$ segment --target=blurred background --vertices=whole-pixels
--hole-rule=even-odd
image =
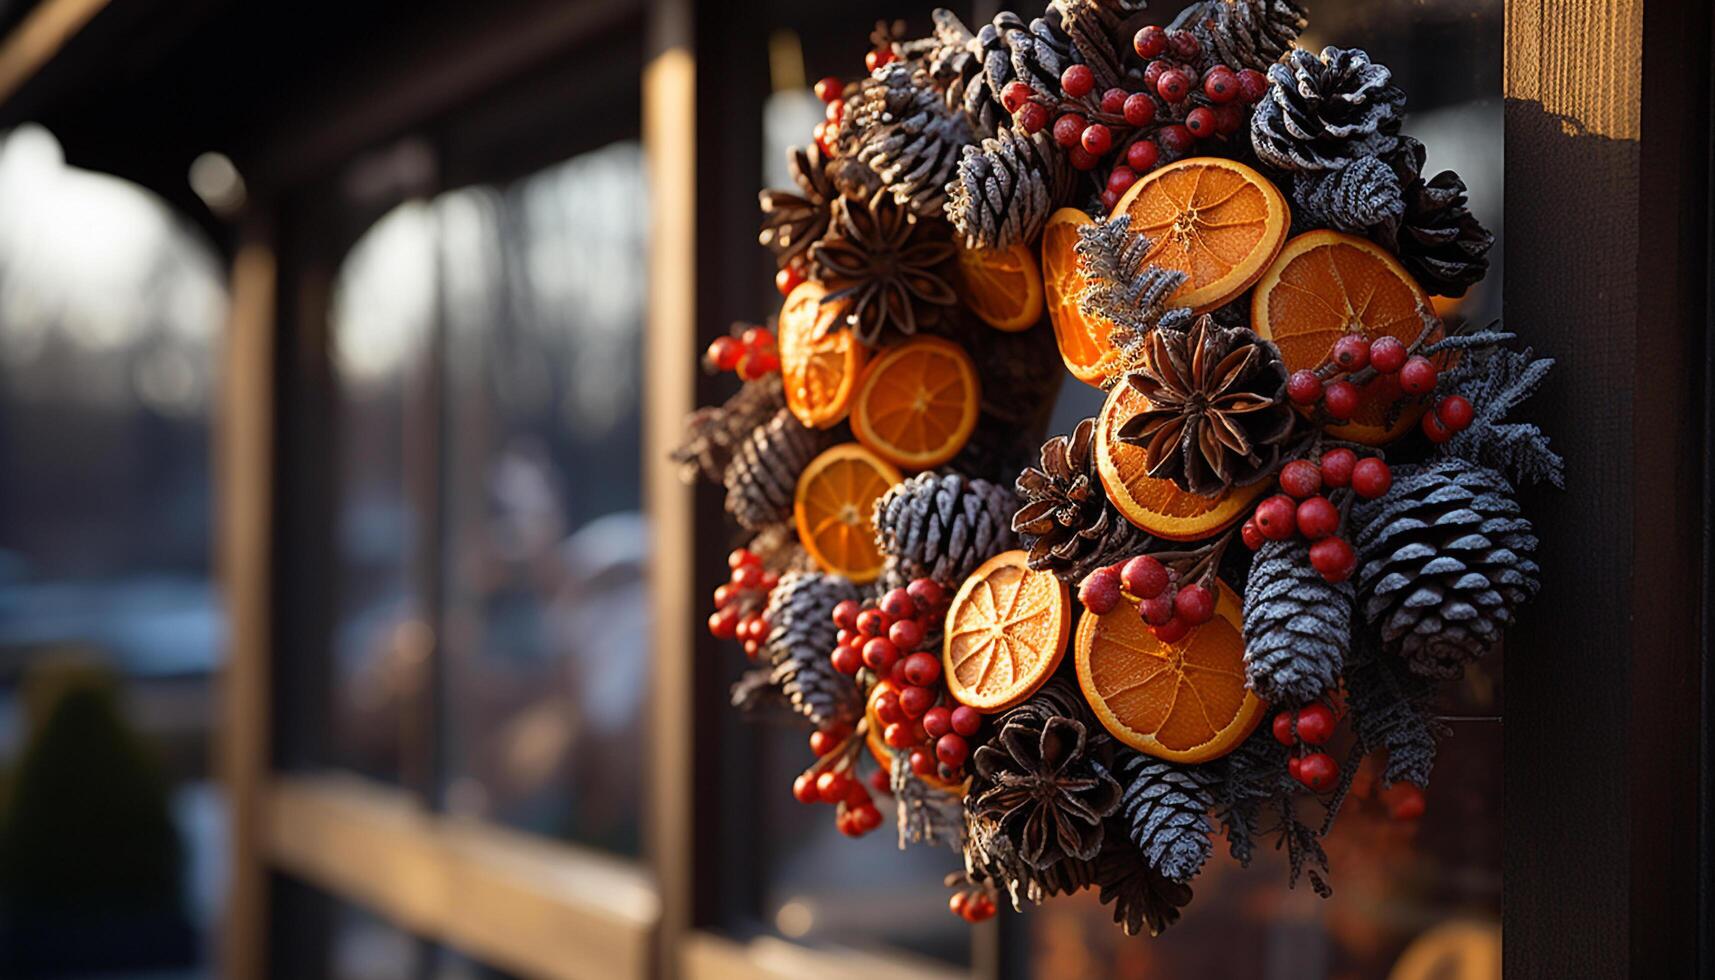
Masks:
[[[851,843],[785,791],[807,757],[801,732],[742,723],[722,706],[743,657],[696,634],[727,535],[711,492],[661,497],[662,439],[691,398],[688,364],[710,335],[774,310],[769,260],[754,243],[754,190],[786,183],[785,155],[822,113],[807,83],[860,71],[869,31],[883,15],[925,34],[932,3],[369,3],[116,0],[0,0],[0,977],[399,977],[795,975],[1090,977],[1486,977],[1500,969],[1500,660],[1448,697],[1449,740],[1421,827],[1393,824],[1363,786],[1329,842],[1335,897],[1286,890],[1279,855],[1210,865],[1187,917],[1160,940],[1125,939],[1092,895],[1059,901],[975,932],[943,910],[951,853],[899,852],[885,832]],[[1457,313],[1486,321],[1501,310],[1501,0],[1321,0],[1304,45],[1360,44],[1395,71],[1432,170],[1457,169],[1497,240],[1492,274]],[[1099,408],[1099,392],[1068,381],[1056,410],[1059,432]],[[688,295],[696,323],[674,334],[658,318]],[[675,44],[699,51],[695,80],[673,74]],[[724,379],[697,379],[696,401],[725,397]],[[974,27],[1000,5],[951,4]],[[663,736],[695,741],[688,757],[660,750]]]

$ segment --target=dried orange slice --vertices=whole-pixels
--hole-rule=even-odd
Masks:
[[[961,294],[967,306],[991,327],[1008,332],[1027,330],[1040,319],[1043,307],[1042,276],[1030,247],[1020,243],[1006,248],[996,249],[958,249],[962,287]]]
[[[1259,282],[1252,300],[1252,329],[1276,345],[1288,372],[1315,368],[1326,360],[1335,341],[1345,333],[1361,333],[1373,340],[1385,334],[1411,344],[1423,330],[1420,310],[1432,310],[1430,299],[1393,255],[1366,239],[1331,231],[1313,231],[1291,239]],[[1395,376],[1381,376],[1363,386],[1358,410],[1350,421],[1329,430],[1341,438],[1376,446],[1402,436],[1418,423],[1427,402],[1411,404],[1388,426],[1388,409],[1402,396]]]
[[[1027,551],[1013,550],[994,556],[972,573],[961,586],[947,613],[943,660],[946,682],[954,700],[983,712],[1001,711],[1025,700],[1052,675],[1064,655],[1070,631],[1071,608],[1069,587],[1051,572],[1031,571],[1026,565]]]
[[[897,469],[858,444],[846,443],[832,447],[811,461],[800,476],[795,490],[794,519],[801,543],[824,571],[844,576],[859,585],[874,580],[882,570],[883,556],[876,543],[873,522],[874,503],[902,477]]]
[[[858,441],[884,459],[903,468],[918,470],[932,468],[953,458],[967,442],[976,425],[980,400],[979,381],[971,359],[958,345],[940,338],[924,337],[910,340],[886,352],[872,363],[863,376],[851,413],[851,426]]]
[[[1099,720],[1115,738],[1143,753],[1174,762],[1201,763],[1226,755],[1252,733],[1267,707],[1246,685],[1243,660],[1244,644],[1241,627],[1242,601],[1225,583],[1218,583],[1215,619],[1192,629],[1177,644],[1162,643],[1142,620],[1135,604],[1124,603],[1102,616],[1085,613],[1075,640],[1075,665],[1080,687]]]
[[[859,376],[868,359],[868,349],[847,330],[830,329],[844,313],[847,302],[822,303],[827,289],[817,282],[803,282],[787,298],[778,317],[777,340],[787,406],[798,420],[808,427],[826,429],[846,418]]]
[[[1092,224],[1092,219],[1078,208],[1062,208],[1050,216],[1042,237],[1042,264],[1046,305],[1063,361],[1072,375],[1084,383],[1099,386],[1117,369],[1118,357],[1109,339],[1113,326],[1109,321],[1084,314],[1078,303],[1085,281],[1078,268],[1075,246],[1079,239],[1079,227]]]
[[[1127,520],[1160,538],[1177,541],[1197,540],[1215,534],[1245,516],[1254,500],[1265,492],[1269,481],[1261,481],[1248,487],[1232,488],[1213,498],[1185,491],[1170,480],[1148,477],[1145,449],[1118,441],[1117,430],[1143,407],[1147,399],[1128,384],[1119,384],[1111,391],[1098,419],[1095,441],[1098,472],[1111,501]]]
[[[1217,157],[1190,157],[1157,169],[1141,179],[1118,201],[1112,215],[1130,215],[1130,231],[1147,235],[1152,243],[1143,262],[1186,273],[1187,279],[1171,297],[1172,305],[1187,306],[1201,314],[1233,300],[1256,282],[1278,253],[1289,231],[1290,213],[1284,197],[1271,181],[1244,164]]]

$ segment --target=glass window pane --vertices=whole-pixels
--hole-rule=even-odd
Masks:
[[[641,496],[642,339],[645,202],[640,144],[626,141],[580,156],[505,187],[480,186],[449,193],[435,202],[447,317],[444,533],[447,808],[631,855],[640,848],[641,744],[651,636],[644,589],[647,535]]]

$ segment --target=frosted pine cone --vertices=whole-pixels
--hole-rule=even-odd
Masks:
[[[1170,25],[1169,30],[1189,30],[1199,41],[1210,62],[1224,63],[1237,71],[1247,68],[1265,71],[1289,49],[1307,25],[1305,9],[1293,0],[1204,0],[1186,8]]]
[[[1395,170],[1380,158],[1363,157],[1338,170],[1297,173],[1293,184],[1294,222],[1305,227],[1324,227],[1352,233],[1363,233],[1375,227],[1395,228],[1406,210],[1400,177]]]
[[[856,97],[848,103],[841,135],[842,146],[849,143],[851,154],[875,171],[896,201],[921,217],[940,217],[947,186],[956,172],[962,148],[973,142],[973,135],[964,114],[947,107],[927,71],[894,61],[863,82]]]
[[[969,248],[999,248],[1033,240],[1040,233],[1050,213],[1069,195],[1076,175],[1064,154],[1055,148],[1046,130],[1032,135],[1009,127],[977,144],[964,147],[954,180],[947,185],[946,215]]]
[[[1133,753],[1120,766],[1119,777],[1126,786],[1120,807],[1131,838],[1152,868],[1173,882],[1188,882],[1198,873],[1212,851],[1211,826],[1208,814],[1214,805],[1200,775],[1195,769]]]
[[[737,446],[722,478],[727,491],[726,508],[738,523],[748,530],[759,531],[770,525],[790,519],[797,481],[805,466],[817,455],[833,443],[833,434],[804,427],[787,408],[780,408],[770,421],[755,430]]]
[[[763,653],[773,666],[772,681],[780,688],[793,709],[819,727],[853,720],[861,711],[861,695],[851,678],[834,670],[829,658],[837,640],[837,629],[832,622],[833,607],[843,600],[859,598],[859,589],[843,577],[817,573],[787,573],[773,590],[764,614],[770,628],[763,645]]]
[[[686,439],[674,452],[672,458],[681,465],[681,477],[689,483],[700,475],[713,482],[720,482],[736,448],[758,428],[771,419],[785,404],[781,376],[776,372],[745,384],[723,404],[706,406],[693,411],[685,421]]]
[[[954,587],[984,561],[998,553],[1016,547],[1009,521],[1018,501],[1009,489],[980,479],[969,479],[954,473],[925,472],[893,486],[877,501],[874,521],[878,544],[904,582],[923,576]]]
[[[1380,499],[1362,502],[1352,511],[1359,561],[1357,579],[1365,618],[1380,631],[1383,644],[1422,676],[1444,678],[1459,676],[1464,666],[1493,647],[1519,607],[1540,589],[1540,570],[1533,558],[1537,543],[1529,521],[1522,516],[1511,486],[1499,472],[1456,457],[1424,465],[1395,467],[1392,490]]]
[[[1336,170],[1359,158],[1386,154],[1396,147],[1405,95],[1391,84],[1391,73],[1361,50],[1326,47],[1320,57],[1301,48],[1290,52],[1283,63],[1269,67],[1269,91],[1257,105],[1252,118],[1251,140],[1258,157],[1271,166],[1290,171]]]
[[[1244,596],[1243,626],[1247,682],[1260,698],[1282,707],[1302,705],[1316,699],[1334,687],[1342,669],[1351,641],[1351,616],[1354,592],[1351,582],[1329,583],[1309,563],[1308,546],[1299,539],[1265,542],[1254,557]]]

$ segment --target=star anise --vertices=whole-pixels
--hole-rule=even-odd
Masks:
[[[1147,471],[1151,477],[1171,479],[1183,489],[1206,496],[1259,481],[1270,473],[1296,418],[1283,393],[1287,373],[1276,351],[1248,329],[1223,327],[1204,314],[1185,331],[1159,327],[1144,339],[1142,364],[1126,376],[1126,382],[1148,400],[1146,408],[1126,421],[1117,434],[1121,441],[1144,448]]]
[[[758,196],[763,219],[758,241],[772,251],[779,266],[783,267],[806,252],[812,244],[826,235],[830,226],[832,201],[840,196],[828,172],[828,162],[817,146],[795,147],[789,153],[788,166],[798,190],[764,189]]]
[[[886,329],[910,336],[940,308],[955,306],[958,297],[944,273],[956,250],[940,221],[919,220],[884,193],[864,202],[842,197],[834,202],[831,233],[809,249],[813,277],[830,288],[823,301],[851,300],[844,320],[859,341],[875,347]]]
[[[1029,701],[1003,716],[996,736],[976,751],[971,759],[975,775],[969,806],[975,819],[994,822],[1016,849],[1018,856],[1033,868],[1044,869],[1068,857],[1083,860],[1094,858],[1103,844],[1104,818],[1117,808],[1122,790],[1106,768],[1087,753],[1087,730],[1084,721],[1058,713],[1040,703]]]

